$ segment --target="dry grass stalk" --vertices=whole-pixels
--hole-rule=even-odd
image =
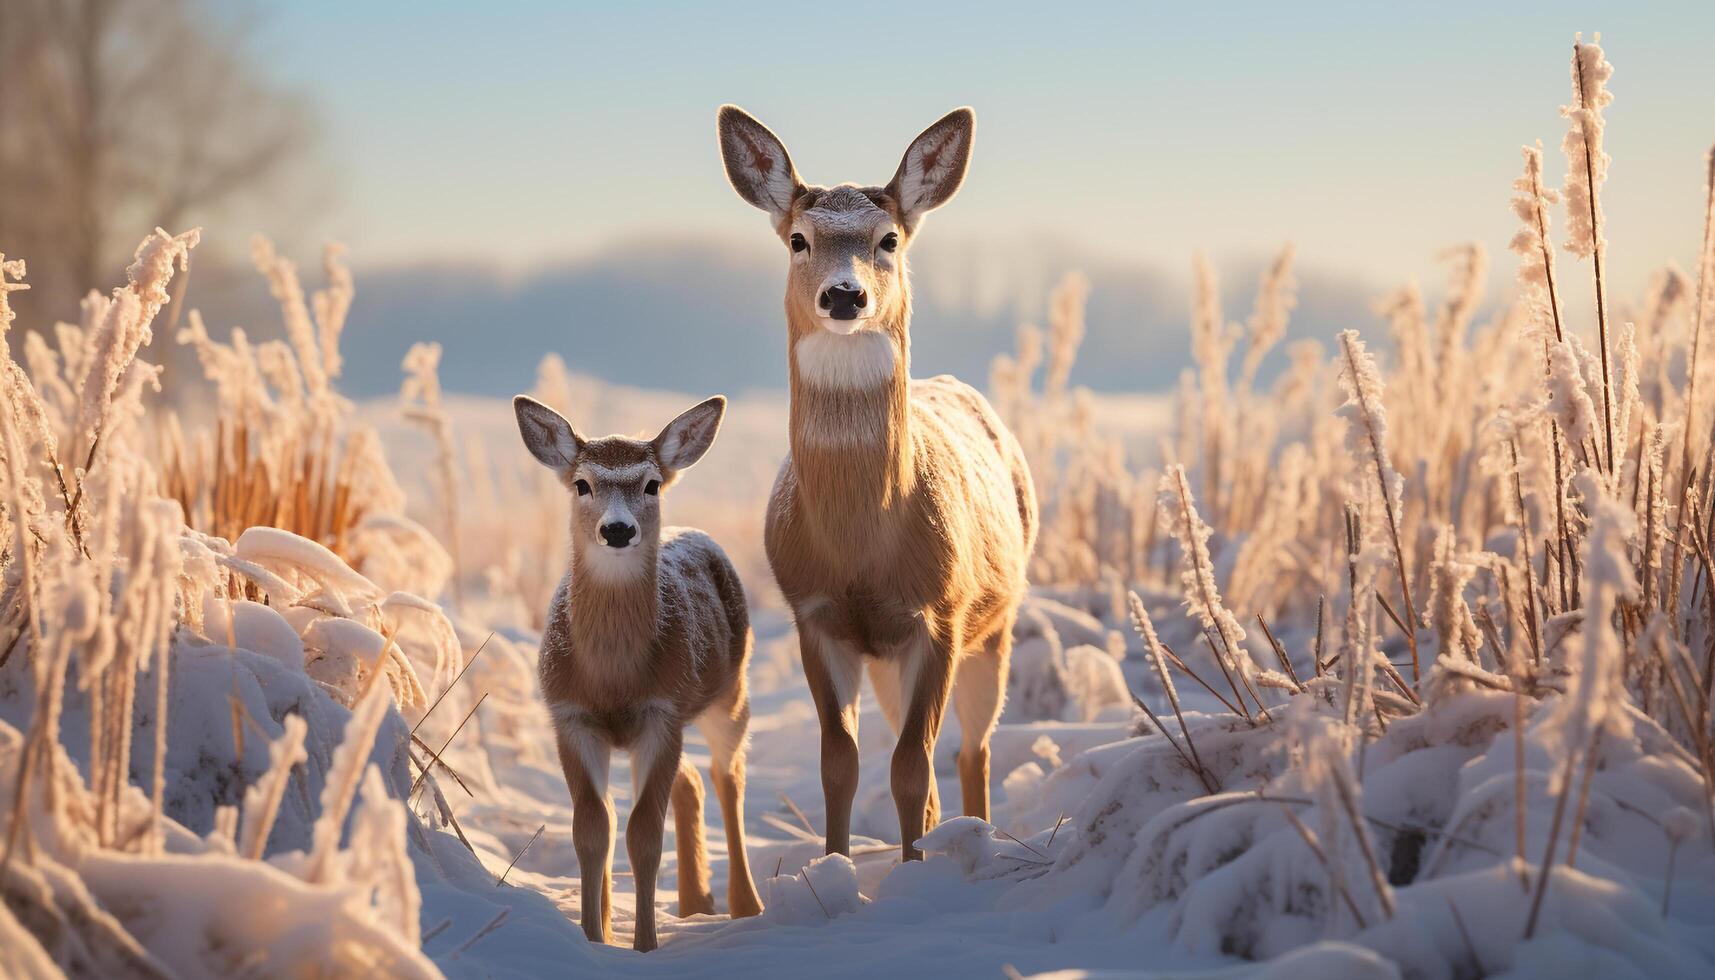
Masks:
[[[1711,266],[1715,261],[1715,146],[1706,156],[1706,189],[1702,240],[1698,260],[1694,322],[1687,371],[1687,390],[1683,412],[1683,425],[1681,455],[1681,490],[1692,483],[1691,469],[1693,456],[1692,437],[1700,419],[1697,389],[1700,361],[1701,339],[1712,286],[1710,282]]]
[[[1186,749],[1180,746],[1159,718],[1147,704],[1133,693],[1132,698],[1135,705],[1144,712],[1156,729],[1180,757],[1187,767],[1196,774],[1209,794],[1219,792],[1212,779],[1195,756],[1187,754]],[[1190,740],[1188,731],[1186,734],[1187,744]]]
[[[361,454],[326,428],[304,440],[295,438],[273,447],[263,441],[241,420],[230,424],[222,418],[213,431],[188,448],[176,440],[164,439],[162,477],[166,494],[179,502],[189,523],[206,533],[232,541],[252,526],[278,527],[323,544],[343,558],[351,559],[352,532],[368,513],[369,504],[353,492],[356,470],[361,464]]]
[[[1391,890],[1385,876],[1381,870],[1356,800],[1356,793],[1348,783],[1348,778],[1343,766],[1334,766],[1331,770],[1332,782],[1342,807],[1348,819],[1369,873],[1372,886],[1387,918],[1391,919],[1396,912]]]
[[[1527,781],[1525,775],[1525,743],[1524,739],[1525,707],[1522,687],[1515,678],[1514,711],[1512,730],[1515,763],[1514,786],[1514,814],[1516,850],[1515,858],[1521,886],[1525,891],[1529,891],[1528,866],[1526,846]]]
[[[1418,620],[1410,589],[1410,574],[1400,536],[1399,509],[1400,488],[1403,482],[1388,460],[1385,442],[1386,422],[1381,407],[1382,384],[1374,363],[1354,330],[1341,333],[1342,380],[1346,387],[1368,457],[1375,470],[1387,525],[1395,557],[1407,623],[1415,624]],[[1411,654],[1414,686],[1421,680],[1416,629],[1405,629],[1406,637]]]
[[[1184,566],[1181,578],[1187,604],[1200,620],[1206,632],[1214,632],[1219,638],[1219,645],[1209,642],[1216,660],[1226,676],[1237,703],[1248,721],[1252,718],[1235,678],[1242,678],[1248,688],[1252,666],[1249,657],[1238,645],[1245,637],[1244,631],[1224,605],[1216,585],[1208,544],[1212,530],[1197,513],[1184,467],[1178,464],[1169,467],[1162,477],[1159,492],[1160,510],[1179,539]],[[1267,707],[1255,700],[1263,717],[1268,718]]]
[[[1561,791],[1557,796],[1544,853],[1539,869],[1538,877],[1531,902],[1523,938],[1527,940],[1533,936],[1552,871],[1571,782],[1577,757],[1576,753],[1568,752],[1560,778]]]
[[[481,706],[486,699],[488,692],[484,692],[472,706],[456,727],[448,736],[439,749],[432,754],[437,762],[452,742]],[[407,799],[414,797],[429,772],[426,767],[413,783],[407,794]]]
[[[1161,649],[1177,670],[1189,677],[1211,695],[1221,702],[1223,706],[1231,713],[1235,715],[1243,714],[1241,708],[1235,705],[1191,668],[1165,643],[1161,643]]]
[[[545,830],[544,822],[514,857],[502,874],[497,878],[495,883],[497,887],[503,884],[510,872],[534,844]]]
[[[1603,734],[1603,729],[1598,728],[1592,737],[1585,754],[1577,801],[1570,831],[1566,861],[1567,867],[1575,867],[1590,791],[1598,761]]]
[[[1360,930],[1367,928],[1367,922],[1346,887],[1343,880],[1336,872],[1327,855],[1313,832],[1284,802],[1280,802],[1281,811],[1314,856],[1329,874],[1335,890],[1341,897]]]
[[[489,642],[493,639],[495,632],[491,630],[483,642],[467,661],[453,680],[435,699],[429,707],[413,726],[411,731],[414,736],[417,731],[434,711],[445,697],[455,688],[469,669],[486,648]]]
[[[1604,86],[1612,71],[1598,45],[1575,41],[1571,68],[1575,103],[1561,111],[1571,122],[1565,144],[1573,170],[1569,175],[1565,195],[1571,212],[1572,232],[1567,247],[1577,254],[1592,257],[1593,266],[1603,402],[1606,472],[1615,474],[1614,415],[1603,261],[1605,254],[1600,205],[1600,188],[1606,177],[1607,158],[1602,149],[1602,109],[1613,99]]]
[[[1264,634],[1265,638],[1275,653],[1286,675],[1291,681],[1297,691],[1303,692],[1305,688],[1284,648],[1275,636],[1262,614],[1258,613],[1255,617]]]
[[[1525,624],[1527,634],[1530,638],[1533,662],[1540,665],[1542,658],[1542,644],[1539,627],[1540,619],[1537,606],[1536,585],[1527,547],[1525,543],[1529,541],[1528,516],[1524,498],[1517,441],[1516,437],[1507,441],[1511,462],[1511,473],[1520,545],[1520,561],[1525,573],[1525,589],[1527,613]],[[1558,489],[1558,468],[1557,464],[1557,503],[1562,497]]]
[[[424,427],[436,442],[436,482],[444,517],[444,542],[452,559],[454,571],[452,582],[455,601],[462,604],[462,587],[459,572],[462,566],[459,542],[459,469],[450,420],[444,409],[438,370],[442,349],[439,343],[417,343],[409,350],[402,364],[406,377],[401,388],[401,398],[404,415],[409,420]]]

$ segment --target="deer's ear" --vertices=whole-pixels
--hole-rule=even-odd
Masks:
[[[914,228],[923,215],[951,199],[963,182],[970,158],[974,133],[974,112],[967,106],[951,112],[925,130],[911,143],[887,189],[900,206],[902,222],[908,230]]]
[[[782,142],[765,126],[736,105],[723,105],[718,113],[718,134],[723,161],[729,181],[740,196],[752,205],[768,212],[777,225],[787,217],[794,199],[804,189]]]
[[[701,459],[712,445],[724,415],[727,400],[718,394],[685,411],[666,426],[653,442],[657,459],[670,476],[691,466]]]
[[[566,419],[553,409],[527,396],[519,395],[514,398],[514,408],[523,442],[534,457],[545,466],[562,474],[570,471],[584,442]]]

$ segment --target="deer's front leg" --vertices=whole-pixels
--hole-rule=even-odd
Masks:
[[[900,823],[903,860],[920,860],[923,856],[915,844],[938,821],[939,809],[932,755],[949,697],[955,652],[951,638],[958,631],[948,630],[945,639],[925,623],[917,627],[918,632],[897,655],[904,657],[900,670],[915,672],[892,761],[891,785]]]
[[[663,843],[666,814],[681,758],[682,732],[677,721],[664,711],[651,711],[643,731],[631,749],[635,800],[626,824],[626,843],[636,889],[636,923],[633,948],[646,953],[658,946],[655,902],[656,882]]]
[[[797,617],[802,664],[821,726],[821,771],[824,794],[826,832],[825,853],[850,853],[850,815],[859,779],[858,726],[858,695],[860,684],[860,655],[839,643],[819,624],[815,615]]]
[[[604,740],[575,721],[562,719],[558,721],[557,746],[565,777],[573,800],[573,828],[574,846],[579,860],[581,880],[581,925],[589,941],[612,944],[613,939],[611,925],[611,864],[615,816],[607,796],[607,788],[611,750]]]

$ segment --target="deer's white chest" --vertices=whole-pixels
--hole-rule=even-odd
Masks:
[[[875,331],[862,331],[847,335],[840,335],[824,330],[818,330],[798,340],[793,349],[793,357],[800,381],[814,388],[839,391],[863,391],[877,388],[889,382],[897,369],[898,353],[895,343],[888,334]]]

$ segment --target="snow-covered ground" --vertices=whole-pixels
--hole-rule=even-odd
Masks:
[[[535,975],[564,966],[569,953],[608,972],[643,975],[742,975],[762,970],[800,975],[875,976],[893,970],[993,977],[1007,964],[1026,972],[1069,966],[1119,968],[1207,965],[1210,957],[1166,953],[1140,965],[1138,936],[1098,929],[1056,937],[1040,913],[1011,913],[1000,908],[1010,883],[967,881],[952,858],[936,857],[923,865],[899,868],[898,828],[886,778],[892,736],[869,698],[859,727],[864,773],[854,813],[853,866],[822,860],[818,725],[799,671],[791,625],[769,612],[757,621],[758,645],[752,672],[753,716],[746,817],[751,860],[767,910],[757,919],[729,921],[723,916],[674,917],[676,871],[672,846],[664,850],[661,884],[662,948],[644,956],[623,948],[588,948],[577,928],[578,866],[571,839],[571,804],[554,753],[545,709],[525,705],[516,750],[488,751],[499,788],[455,803],[463,827],[487,870],[497,877],[543,824],[546,828],[493,894],[492,903],[514,909],[509,924],[463,951],[458,949],[495,914],[471,911],[469,893],[426,890],[422,922],[427,932],[444,916],[456,922],[424,947],[450,975]],[[1065,754],[1128,736],[1129,719],[1089,724],[1046,722],[1004,725],[995,740],[997,823],[1036,804],[1033,791],[1010,799],[1001,777],[1034,758],[1033,744],[1046,736]],[[628,945],[635,906],[623,844],[615,849],[615,941]],[[726,856],[718,809],[710,807],[710,841],[717,904],[724,907]],[[958,799],[952,754],[958,736],[948,732],[937,755],[943,799]],[[613,795],[622,825],[629,810],[630,784],[616,774]],[[707,772],[707,748],[693,735],[688,753]],[[447,754],[454,767],[479,748]],[[807,869],[814,892],[802,883]]]

